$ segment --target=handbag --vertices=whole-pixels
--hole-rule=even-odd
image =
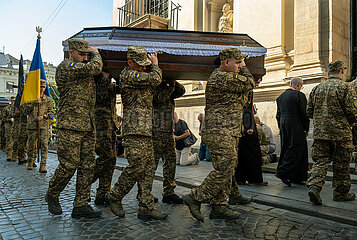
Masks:
[[[189,128],[188,129],[190,133],[191,134],[187,137],[183,139],[184,145],[185,147],[189,147],[196,143],[197,139],[197,138],[192,132]],[[180,124],[181,131],[184,132],[181,125]]]

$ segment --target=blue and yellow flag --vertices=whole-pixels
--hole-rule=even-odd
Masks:
[[[46,89],[44,93],[46,95],[50,97],[51,97],[50,94],[48,85],[44,69],[41,55],[40,50],[40,39],[38,39],[37,42],[36,47],[30,68],[26,81],[23,92],[21,100],[21,105],[26,102],[31,101],[33,101],[39,98],[40,98],[40,81],[45,79],[46,83]]]

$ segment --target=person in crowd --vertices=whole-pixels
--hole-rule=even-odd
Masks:
[[[113,213],[119,217],[125,217],[125,212],[122,205],[122,200],[130,191],[134,186],[138,182],[139,206],[138,219],[155,219],[159,220],[167,218],[167,214],[156,209],[154,205],[154,199],[151,193],[152,185],[154,179],[155,165],[152,137],[153,101],[153,94],[156,87],[162,82],[162,72],[158,65],[157,53],[152,53],[148,55],[145,48],[137,46],[130,46],[127,53],[128,65],[121,73],[119,85],[123,106],[123,135],[125,139],[125,145],[127,152],[127,160],[129,164],[123,171],[112,189],[107,195]],[[147,65],[151,65],[151,72],[144,72]]]
[[[237,219],[241,215],[229,208],[227,200],[231,192],[232,180],[238,161],[238,145],[241,134],[241,119],[243,110],[243,106],[247,104],[247,99],[243,96],[254,88],[255,83],[253,78],[245,64],[244,59],[248,56],[241,53],[240,49],[234,48],[226,48],[219,53],[221,63],[220,67],[214,70],[207,82],[206,93],[205,121],[202,131],[202,138],[210,150],[213,169],[204,180],[201,185],[191,190],[191,193],[183,196],[184,203],[188,206],[192,215],[198,220],[203,221],[204,219],[200,209],[202,203],[208,203],[213,207],[209,216],[212,219]],[[235,191],[239,191],[237,185]]]
[[[352,157],[353,144],[352,139],[352,125],[356,124],[357,104],[356,93],[352,85],[343,81],[346,72],[346,68],[344,62],[337,60],[329,64],[328,69],[328,77],[326,81],[313,88],[310,94],[307,106],[307,114],[309,118],[313,119],[314,127],[313,133],[314,139],[312,147],[312,158],[314,162],[312,168],[307,184],[309,189],[308,194],[310,200],[313,204],[322,205],[322,200],[320,194],[322,188],[325,182],[329,163],[333,162],[333,177],[332,184],[334,201],[351,201],[355,199],[355,194],[350,191],[351,186],[350,171],[349,167]]]
[[[117,140],[116,145],[117,157],[124,157],[125,153],[124,142],[122,131],[122,127],[121,124],[122,120],[121,116],[117,116],[118,127],[116,131],[116,136]]]
[[[308,136],[309,126],[309,120],[306,111],[307,100],[305,94],[300,91],[303,86],[303,80],[299,77],[293,77],[290,82],[290,87],[281,94],[277,99],[277,112],[276,117],[280,133],[281,149],[280,157],[277,169],[276,176],[285,184],[290,187],[292,183],[300,184],[307,180],[308,162],[308,153],[306,137]]]
[[[18,160],[18,164],[21,165],[28,162],[27,161],[26,156],[28,148],[27,146],[28,136],[28,130],[27,125],[28,123],[27,116],[24,112],[24,111],[20,106],[20,119],[19,128],[18,147],[18,152],[17,156]],[[34,162],[33,167],[36,167],[36,165]]]
[[[198,155],[200,160],[203,161],[201,160],[211,161],[211,156],[208,148],[201,139],[200,147],[199,151],[199,155]],[[201,133],[204,121],[204,114],[202,113],[201,112],[198,116],[198,121],[200,122],[199,129],[199,134],[201,137]]]
[[[163,162],[163,195],[162,202],[174,204],[183,204],[182,198],[177,195],[174,190],[176,186],[175,178],[176,168],[175,143],[173,132],[174,126],[173,120],[174,116],[175,99],[184,95],[185,89],[183,85],[174,80],[163,80],[161,84],[156,87],[153,102],[154,111],[153,122],[153,141],[156,170],[160,157]]]
[[[352,130],[353,134],[353,140],[354,150],[356,153],[357,147],[357,125],[354,125]],[[356,92],[357,92],[357,81],[356,76],[351,76],[350,79],[352,80],[351,83],[351,84]],[[357,157],[354,157],[355,165],[355,174],[357,174]]]
[[[262,128],[268,141],[268,152],[265,154],[264,155],[262,150],[262,155],[263,161],[265,164],[272,163],[276,161],[276,156],[274,153],[276,149],[276,144],[271,130],[269,126],[263,123],[258,116],[255,116],[256,123]]]
[[[12,128],[14,121],[12,112],[13,114],[14,110],[14,105],[15,97],[11,97],[10,102],[10,104],[3,109],[2,114],[4,125],[4,129],[5,143],[6,141],[5,147],[6,159],[7,161],[11,161],[12,157],[13,141],[12,132]]]
[[[179,165],[184,166],[191,165],[195,165],[199,164],[200,161],[197,153],[192,154],[191,152],[192,148],[191,146],[185,146],[184,139],[190,136],[191,132],[188,127],[187,123],[183,120],[179,118],[176,112],[174,114],[174,120],[175,126],[174,137],[176,145],[176,164]]]
[[[105,205],[109,203],[106,200],[105,195],[110,191],[112,179],[116,162],[116,131],[118,123],[117,124],[116,105],[116,97],[117,89],[115,83],[111,82],[111,78],[109,72],[102,71],[101,75],[97,77],[102,79],[96,81],[96,92],[95,115],[96,141],[95,151],[98,156],[96,159],[96,164],[92,184],[99,178],[99,185],[97,189],[94,203],[97,205]]]
[[[242,136],[240,139],[238,149],[238,164],[236,168],[235,174],[235,178],[238,184],[245,184],[247,181],[249,185],[256,186],[265,186],[269,183],[267,181],[263,181],[262,167],[262,156],[258,133],[257,128],[254,117],[256,113],[253,102],[254,100],[253,95],[253,91],[249,91],[246,95],[249,104],[247,106],[243,111],[242,124]],[[256,88],[260,83],[262,79],[258,79],[255,83]]]
[[[269,142],[266,136],[265,132],[262,127],[259,123],[260,120],[259,119],[256,115],[254,118],[255,119],[256,127],[257,130],[260,147],[262,158],[262,163],[265,164],[271,162],[264,159],[270,158],[268,154],[270,147]]]
[[[20,109],[17,107],[15,105],[12,113],[12,117],[14,120],[12,128],[12,134],[11,132],[13,142],[12,153],[11,161],[16,162],[18,157],[19,143],[19,139],[20,121]]]
[[[45,80],[41,80],[40,89],[40,98],[35,101],[25,102],[24,107],[24,112],[28,117],[28,126],[27,124],[28,132],[28,162],[27,169],[32,170],[34,166],[33,165],[36,159],[36,152],[41,150],[40,173],[46,173],[46,163],[48,150],[49,130],[49,120],[54,114],[54,109],[52,100],[48,96],[44,94],[47,84]],[[38,126],[40,129],[40,136],[38,136]],[[41,142],[38,145],[38,139]],[[37,146],[40,146],[40,149],[37,149]]]
[[[101,211],[95,211],[88,203],[95,165],[95,140],[94,115],[96,96],[96,85],[94,77],[100,74],[103,66],[102,59],[98,50],[94,47],[88,47],[88,41],[84,39],[68,39],[69,59],[64,59],[58,66],[56,70],[56,82],[59,94],[59,98],[57,118],[58,156],[59,163],[49,183],[49,187],[45,197],[48,204],[48,210],[53,214],[58,215],[62,214],[62,210],[59,200],[59,196],[73,176],[77,170],[76,187],[76,192],[71,216],[74,218],[86,217],[84,218],[96,218],[101,216]]]

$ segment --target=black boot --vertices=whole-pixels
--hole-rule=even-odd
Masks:
[[[71,218],[78,218],[82,217],[87,218],[97,218],[101,216],[102,214],[102,212],[100,211],[96,211],[89,205],[86,206],[76,207],[73,208],[71,216],[73,217]]]
[[[58,198],[50,197],[47,193],[45,196],[45,199],[48,204],[48,208],[49,212],[55,215],[59,215],[62,214],[62,209],[59,203],[59,199]]]
[[[166,203],[175,204],[183,204],[183,202],[182,198],[181,198],[176,194],[172,194],[170,195],[165,196],[162,198],[162,202]]]
[[[182,197],[183,198],[183,202],[189,207],[191,213],[196,219],[200,221],[204,221],[204,218],[200,210],[201,204],[201,203],[194,199],[191,194],[187,194]]]
[[[236,212],[232,211],[234,210],[229,209],[229,207],[224,205],[213,205],[212,208],[211,212],[209,216],[210,219],[235,219],[239,218],[240,214]]]
[[[147,220],[151,219],[160,220],[166,219],[168,216],[167,214],[156,209],[151,209],[153,210],[139,210],[138,214],[138,218],[143,220]]]

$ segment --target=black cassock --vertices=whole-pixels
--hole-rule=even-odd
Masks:
[[[280,131],[281,149],[280,158],[277,169],[277,176],[282,179],[286,179],[296,183],[307,180],[308,160],[308,152],[305,131],[308,132],[309,128],[309,119],[306,113],[307,100],[305,95],[299,91],[289,88],[278,97],[277,102],[277,112],[276,117]]]

